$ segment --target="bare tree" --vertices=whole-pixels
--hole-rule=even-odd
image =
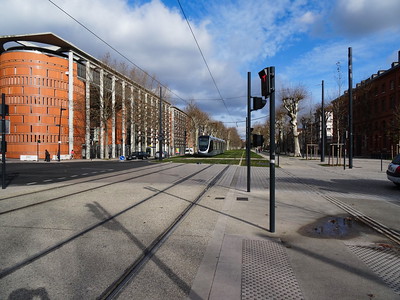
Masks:
[[[300,102],[306,98],[307,94],[306,90],[301,86],[293,88],[282,88],[280,92],[281,102],[282,100],[282,105],[285,109],[290,120],[290,124],[294,141],[294,156],[301,156],[299,140],[298,126],[298,122],[297,118],[299,110],[299,106]]]
[[[210,118],[209,117],[205,112],[201,111],[199,107],[196,105],[194,101],[192,101],[185,107],[185,111],[190,118],[191,118],[193,122],[191,123],[190,130],[192,132],[194,132],[195,141],[198,141],[199,131],[202,135],[208,123]]]
[[[235,127],[231,127],[226,130],[227,134],[227,148],[228,150],[233,149],[239,149],[242,145],[242,141],[240,137],[236,128]]]

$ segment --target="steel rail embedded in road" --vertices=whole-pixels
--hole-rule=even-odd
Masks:
[[[150,196],[141,200],[135,204],[131,205],[120,211],[96,223],[91,225],[67,238],[19,262],[7,268],[2,269],[0,272],[0,279],[1,279],[28,265],[64,246],[69,243],[99,227],[125,213],[152,199],[170,189],[174,187],[187,181],[198,174],[211,167],[213,165],[208,165],[199,170],[188,175],[176,181],[172,184]],[[210,188],[208,185],[206,189]]]
[[[11,196],[7,196],[4,198],[0,198],[0,201],[3,201],[20,197],[24,196],[37,194],[43,192],[55,190],[71,186],[76,185],[76,183],[69,183],[59,186],[51,187],[26,193],[13,195]],[[105,176],[95,178],[91,178],[87,180],[81,181],[80,180],[79,184],[84,183],[91,182],[104,179],[105,178],[110,178],[122,175],[139,172],[143,170],[144,169],[151,169],[159,167],[159,164],[154,166],[142,168],[136,168],[133,170],[125,172],[118,172],[118,174],[113,175],[105,174]]]
[[[142,174],[125,179],[105,184],[95,187],[83,189],[79,191],[56,197],[22,206],[3,211],[0,211],[0,215],[2,215],[33,207],[36,206],[63,199],[70,197],[87,192],[109,187],[109,186],[117,184],[146,176],[152,175],[157,173],[161,170],[157,169],[158,170]],[[87,180],[76,183],[65,185],[49,189],[28,193],[29,196],[33,193],[47,192],[51,190],[64,188],[79,184],[97,181],[107,178],[122,176],[127,174],[139,172],[144,170],[138,170],[136,171],[124,172],[110,176],[106,176],[89,180]],[[166,171],[183,165],[174,165],[161,169]],[[21,197],[25,196],[28,194],[18,195]],[[11,199],[10,197],[6,200]],[[0,200],[3,201],[7,199]],[[13,199],[16,197],[12,197]]]
[[[203,196],[221,177],[230,166],[227,166],[217,174],[213,179],[197,196],[193,202],[191,202],[161,234],[144,250],[142,255],[134,261],[132,265],[123,273],[121,277],[114,282],[98,299],[106,299],[108,300],[113,299],[118,296],[125,287],[128,284],[132,281],[135,276],[139,273],[142,268],[151,258],[162,245],[175,230],[192,209],[200,200]],[[164,192],[164,190],[159,192],[159,193]]]

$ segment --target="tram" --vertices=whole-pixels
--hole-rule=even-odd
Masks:
[[[203,135],[198,138],[198,154],[202,156],[213,156],[222,153],[226,150],[226,141],[212,136],[207,135]]]

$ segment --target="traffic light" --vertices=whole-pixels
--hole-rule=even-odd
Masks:
[[[253,111],[256,110],[261,109],[265,106],[266,102],[266,100],[260,97],[253,97]]]
[[[252,146],[255,147],[262,146],[264,142],[264,140],[263,135],[261,135],[253,134],[252,137]]]
[[[266,98],[270,96],[271,92],[271,74],[270,69],[269,67],[264,69],[258,73],[261,80],[261,94]]]

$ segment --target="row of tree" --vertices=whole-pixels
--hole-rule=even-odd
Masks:
[[[235,149],[243,147],[243,142],[240,137],[236,128],[232,127],[227,128],[222,122],[213,120],[208,114],[200,109],[196,103],[192,99],[187,105],[184,110],[189,117],[192,121],[190,127],[190,131],[194,133],[194,140],[197,141],[199,135],[212,135],[219,138],[226,140],[228,149]]]
[[[149,101],[145,102],[142,95],[138,95],[136,90],[134,91],[135,107],[130,107],[129,103],[124,103],[122,95],[122,89],[121,82],[112,82],[111,78],[106,76],[101,77],[98,71],[92,71],[90,75],[92,84],[91,87],[91,112],[92,128],[104,126],[105,136],[104,144],[109,145],[108,134],[109,128],[115,120],[112,119],[121,112],[132,117],[127,119],[127,131],[133,133],[133,131],[143,133],[150,124],[158,124],[158,115],[153,112],[158,110],[155,103]],[[222,122],[213,120],[210,115],[202,111],[192,99],[183,110],[188,116],[187,140],[184,144],[191,147],[196,147],[197,141],[199,135],[212,135],[226,140],[228,149],[239,148],[242,146],[242,141],[235,127],[231,127],[227,128]],[[150,75],[142,70],[135,67],[130,67],[123,63],[119,63],[108,54],[107,54],[100,60],[111,69],[116,70],[142,87],[156,95],[159,95],[160,84],[155,75]],[[166,88],[162,88],[163,93],[162,98],[169,103],[173,103],[170,91]],[[166,114],[163,118],[163,127],[167,128],[167,118]],[[100,84],[100,80],[103,80],[103,89],[99,90]],[[103,101],[99,103],[100,93]],[[126,91],[127,94],[131,92]],[[113,93],[115,97],[113,100]]]

